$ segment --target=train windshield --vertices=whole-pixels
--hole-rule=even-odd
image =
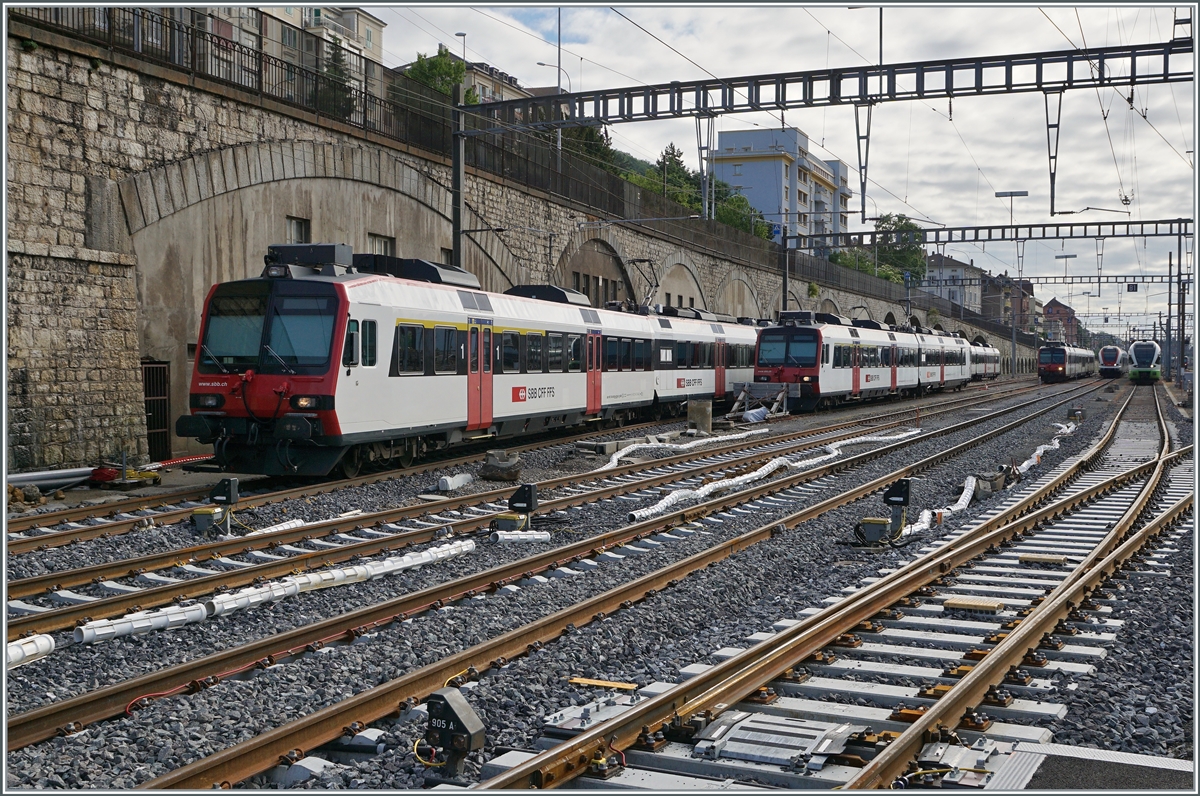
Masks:
[[[1065,353],[1065,349],[1061,348],[1042,348],[1039,353],[1039,362],[1042,364],[1062,364],[1066,362]]]
[[[1150,367],[1154,364],[1155,354],[1155,345],[1152,343],[1134,345],[1131,350],[1131,354],[1135,364],[1139,367]]]
[[[338,300],[329,287],[253,280],[220,285],[210,301],[202,346],[197,353],[199,373],[240,372],[253,368],[265,373],[322,372],[329,362]]]
[[[758,367],[815,367],[817,363],[818,342],[816,333],[807,331],[789,333],[782,331],[763,331],[759,340]]]

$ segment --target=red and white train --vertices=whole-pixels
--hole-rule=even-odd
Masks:
[[[999,359],[995,349],[969,345],[963,338],[923,329],[908,333],[872,320],[852,320],[831,314],[800,311],[782,313],[781,324],[760,331],[754,374],[754,394],[763,395],[778,391],[783,384],[787,386],[789,411],[807,411],[823,406],[880,397],[914,395],[936,390],[959,389],[974,378],[972,354],[979,353],[978,378],[996,378]],[[983,355],[991,352],[996,359],[989,363]]]
[[[369,462],[406,465],[427,451],[467,440],[509,437],[595,421],[676,412],[688,398],[725,399],[737,383],[751,380],[756,329],[692,309],[672,308],[661,315],[593,309],[584,295],[549,286],[518,286],[501,295],[479,291],[478,279],[465,271],[424,261],[354,254],[345,244],[271,245],[261,277],[214,285],[205,302],[190,398],[191,414],[178,418],[176,433],[214,446],[216,467],[230,472],[324,476],[336,468],[347,477]]]
[[[1063,381],[1096,375],[1096,357],[1093,351],[1066,345],[1062,342],[1050,341],[1039,349],[1038,366],[1039,378],[1045,383]]]
[[[1126,350],[1114,345],[1101,347],[1099,354],[1099,376],[1108,378],[1123,377],[1128,373],[1130,365],[1130,357]]]

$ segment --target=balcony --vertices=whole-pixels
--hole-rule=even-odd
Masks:
[[[311,13],[306,10],[303,20],[303,25],[305,29],[323,28],[327,29],[335,36],[346,42],[350,42],[359,45],[363,44],[358,34],[328,17],[315,13]]]

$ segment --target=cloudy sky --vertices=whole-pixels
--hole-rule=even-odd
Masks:
[[[568,6],[562,9],[562,61],[575,91],[695,79],[809,70],[876,63],[879,57],[879,6],[857,9],[831,5],[691,6]],[[1050,222],[1045,107],[1041,93],[956,99],[886,103],[875,108],[871,141],[867,213],[900,213],[950,226],[1007,224],[1009,200],[994,197],[996,191],[1027,190],[1030,196],[1014,200],[1017,223]],[[1089,207],[1128,212],[1089,211],[1054,217],[1059,221],[1107,221],[1194,218],[1194,83],[1137,86],[1130,109],[1129,89],[1077,90],[1064,95],[1055,206],[1059,212]],[[1173,7],[1041,7],[1027,5],[1007,8],[884,6],[882,55],[887,63],[1169,41],[1173,36]],[[517,77],[522,86],[554,85],[556,69],[536,66],[557,61],[557,7],[530,4],[518,6],[394,6],[371,8],[385,23],[385,61],[393,66],[436,51],[439,41],[461,53],[457,32],[466,32],[467,59],[487,62]],[[858,166],[852,107],[786,112],[783,121],[808,133],[812,153]],[[697,169],[695,122],[687,119],[610,126],[615,147],[652,161],[669,141],[681,147],[690,166]],[[1026,276],[1060,275],[1066,262],[1073,274],[1096,274],[1096,243],[1091,240],[1028,242],[1024,266]],[[1106,240],[1102,254],[1105,275],[1167,273],[1167,252],[1176,250],[1176,239]],[[1125,323],[1145,320],[1132,314],[1165,310],[1165,285],[1142,285],[1135,295],[1108,284],[1089,307],[1094,315],[1106,307],[1114,321],[1119,306]],[[996,272],[1016,272],[1014,244],[950,247],[946,253]],[[761,113],[724,116],[716,121],[718,131],[780,126],[780,116]],[[1081,314],[1089,311],[1088,287],[1039,286],[1038,298],[1068,300]],[[1077,254],[1074,260],[1055,260],[1058,254]],[[1101,317],[1087,324],[1099,329]]]

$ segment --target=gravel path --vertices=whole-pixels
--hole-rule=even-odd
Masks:
[[[126,787],[312,710],[481,640],[660,567],[667,562],[772,519],[765,510],[744,521],[711,526],[712,536],[696,537],[585,576],[465,603],[382,630],[371,643],[341,647],[190,697],[157,701],[135,716],[101,724],[71,738],[61,738],[9,754],[10,786],[57,786],[56,776],[69,786]],[[561,672],[641,682],[673,678],[679,668],[801,609],[901,558],[900,550],[871,555],[843,545],[848,530],[865,512],[861,504],[846,507],[692,576],[649,601],[584,630],[511,667],[478,688],[472,700],[486,707],[485,694],[496,696],[488,717],[492,727],[507,727],[488,743],[528,745],[539,728],[538,716],[583,695],[562,682]],[[10,693],[10,700],[33,704],[40,684],[50,682],[58,699],[77,686],[91,687],[95,673],[81,678],[78,671],[112,671],[112,660],[121,660],[122,675],[133,674],[128,667],[160,666],[163,649],[176,648],[180,658],[223,645],[222,634],[243,640],[290,625],[281,616],[307,621],[361,604],[364,594],[348,588],[310,594],[314,601],[286,600],[273,610],[234,614],[237,625],[209,622],[135,641],[127,638],[89,651],[90,661],[55,655]],[[945,506],[956,499],[965,475],[1008,460],[1014,450],[1044,443],[1052,437],[1056,412],[974,450],[970,460],[942,465],[915,486],[914,506]],[[905,451],[839,476],[820,498],[946,447],[953,438],[918,442]],[[395,763],[395,753],[353,768],[367,784],[391,763],[389,786],[402,786],[412,763]],[[608,501],[589,508],[588,521],[599,526],[621,524],[630,502]],[[1065,440],[1063,446],[1042,461],[1045,469],[1087,445],[1085,431]],[[1110,404],[1097,404],[1086,425],[1094,430]],[[452,566],[472,566],[476,558],[433,568],[444,577]],[[366,586],[397,589],[386,579]],[[979,432],[974,429],[956,435],[958,442]],[[778,512],[779,517],[800,507],[796,504]],[[172,727],[169,738],[154,733]],[[504,684],[498,695],[488,689]],[[58,666],[56,676],[43,673]]]

